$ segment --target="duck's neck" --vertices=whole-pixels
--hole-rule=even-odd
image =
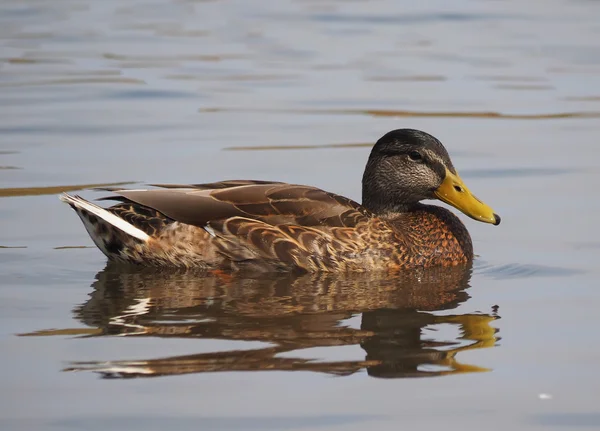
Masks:
[[[418,208],[420,204],[417,200],[411,200],[409,196],[405,196],[389,193],[382,193],[376,190],[372,190],[372,187],[368,184],[363,183],[362,198],[362,205],[370,211],[375,214],[382,216],[405,213],[413,211]]]
[[[422,197],[415,194],[411,187],[401,187],[397,184],[398,180],[393,176],[387,175],[382,175],[378,168],[377,160],[369,159],[362,178],[362,205],[373,213],[381,216],[389,214],[400,214],[410,212],[417,208]]]

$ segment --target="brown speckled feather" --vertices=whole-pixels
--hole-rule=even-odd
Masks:
[[[278,183],[239,181],[218,182],[215,189],[209,189],[212,185],[178,186],[144,191],[113,190],[124,203],[113,206],[110,210],[121,215],[129,222],[152,236],[152,250],[143,257],[136,255],[132,260],[145,259],[161,264],[167,263],[188,266],[224,267],[289,270],[298,269],[312,271],[343,268],[348,264],[340,257],[356,255],[362,241],[355,228],[370,219],[368,211],[349,199],[312,187]],[[164,220],[157,220],[157,214],[161,215]]]
[[[228,181],[214,185],[176,186],[146,190],[112,190],[117,196],[102,198],[122,201],[107,210],[149,235],[147,242],[123,240],[123,235],[113,235],[109,224],[96,220],[96,237],[109,236],[113,255],[106,253],[107,247],[100,247],[109,257],[140,264],[227,269],[326,271],[362,271],[436,265],[453,265],[469,260],[472,252],[470,241],[455,239],[465,237],[466,229],[456,217],[443,208],[421,205],[417,211],[399,215],[393,219],[384,219],[376,216],[350,199],[312,187],[280,183]],[[122,241],[115,247],[115,237]]]
[[[174,220],[170,219],[154,209],[130,202],[123,202],[125,203],[115,205],[109,208],[109,211],[151,236],[157,236],[168,226],[174,222]]]
[[[363,176],[362,205],[348,198],[310,186],[258,180],[233,180],[191,185],[163,184],[144,190],[110,189],[114,195],[99,200],[115,200],[117,204],[109,208],[103,208],[81,198],[63,194],[60,198],[75,209],[96,245],[112,260],[152,266],[197,267],[210,270],[310,271],[366,271],[438,266],[454,266],[472,261],[473,251],[470,235],[460,220],[445,208],[420,204],[422,200],[438,198],[477,220],[498,225],[501,218],[471,193],[460,178],[441,142],[432,136],[414,129],[399,129],[385,134],[372,148]]]
[[[201,227],[206,226],[208,222],[239,216],[263,221],[270,224],[295,224],[303,226],[337,226],[354,227],[359,220],[369,216],[369,212],[357,203],[347,198],[309,186],[278,183],[240,181],[225,181],[219,183],[184,186],[176,186],[147,190],[112,190],[118,195],[126,200],[154,209],[167,217],[180,222]],[[218,186],[214,189],[208,188],[214,184]],[[115,199],[113,196],[102,199]]]

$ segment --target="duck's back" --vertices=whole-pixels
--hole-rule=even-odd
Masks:
[[[111,190],[117,195],[106,198],[121,202],[105,210],[78,197],[63,197],[78,213],[95,243],[111,260],[154,266],[198,267],[208,269],[236,270],[241,269],[323,271],[359,271],[439,265],[454,265],[472,259],[472,247],[468,233],[460,221],[450,212],[442,208],[422,205],[415,211],[400,215],[391,221],[379,218],[354,201],[314,187],[261,181],[224,181],[218,183],[181,186],[169,185],[147,190]]]
[[[104,209],[81,198],[63,195],[62,199],[76,210],[97,246],[112,260],[155,266],[172,266],[229,269],[252,268],[268,270],[302,269],[309,271],[346,269],[346,264],[341,255],[355,256],[361,247],[355,230],[370,218],[369,212],[352,200],[314,187],[262,181],[224,181],[218,183],[191,185],[163,185],[156,189],[142,190],[110,190],[116,194],[103,199],[121,201],[112,207]]]

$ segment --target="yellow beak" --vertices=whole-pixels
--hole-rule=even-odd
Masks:
[[[501,219],[490,207],[482,202],[472,194],[458,175],[446,170],[446,176],[443,182],[434,192],[435,196],[442,201],[456,208],[468,216],[478,221],[489,223],[496,225],[500,224]]]

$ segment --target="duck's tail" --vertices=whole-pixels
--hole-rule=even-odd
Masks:
[[[66,193],[60,195],[60,200],[70,205],[78,214],[91,238],[99,249],[109,258],[119,258],[122,250],[132,241],[139,243],[146,243],[151,238],[148,234],[106,209],[92,203],[76,195],[72,196]]]

